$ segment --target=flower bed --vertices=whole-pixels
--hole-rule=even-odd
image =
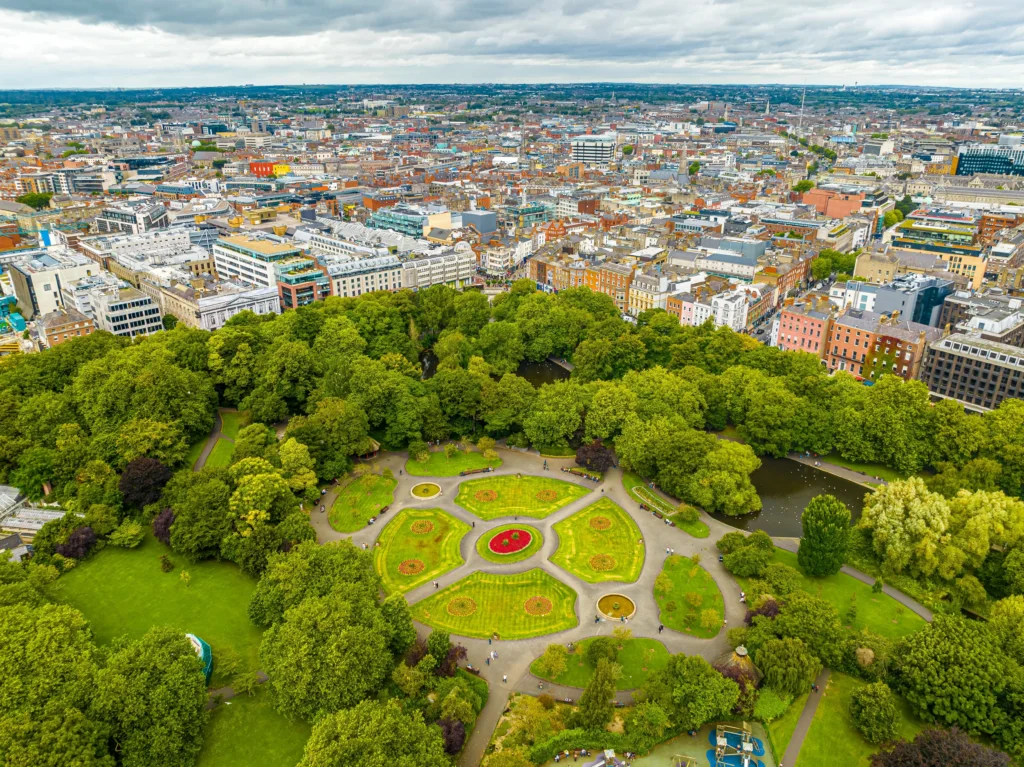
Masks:
[[[519,528],[511,528],[503,531],[494,535],[488,543],[488,547],[491,552],[501,555],[512,554],[519,552],[528,547],[532,540],[532,535],[529,531]]]

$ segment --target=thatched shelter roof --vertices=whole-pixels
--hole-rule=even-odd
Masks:
[[[734,650],[721,656],[711,665],[726,677],[735,678],[741,676],[753,682],[755,686],[761,683],[763,675],[753,662],[744,646],[739,646]]]

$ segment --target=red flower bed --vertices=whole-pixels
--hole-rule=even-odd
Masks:
[[[513,528],[501,532],[493,536],[488,543],[489,549],[496,554],[512,554],[521,551],[529,546],[532,540],[532,534],[528,531],[523,529]]]

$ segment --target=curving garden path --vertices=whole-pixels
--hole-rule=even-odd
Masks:
[[[622,471],[612,468],[598,484],[559,470],[576,464],[573,458],[547,459],[549,471],[543,469],[544,459],[536,454],[502,449],[503,465],[492,473],[470,477],[428,478],[442,487],[442,495],[430,500],[415,499],[409,490],[424,477],[412,477],[404,472],[405,454],[390,454],[373,462],[378,469],[391,468],[396,478],[395,500],[382,520],[353,534],[338,533],[329,526],[326,512],[314,511],[312,521],[321,542],[350,538],[357,545],[372,547],[381,529],[397,511],[406,508],[440,508],[475,528],[461,540],[460,548],[465,564],[437,578],[441,590],[474,572],[511,574],[539,568],[574,589],[578,596],[575,609],[579,625],[572,629],[531,639],[494,641],[467,637],[452,637],[468,649],[468,663],[481,669],[481,676],[490,683],[490,695],[461,758],[461,765],[478,765],[512,691],[537,692],[540,681],[529,673],[530,664],[550,643],[576,643],[591,636],[610,635],[620,622],[595,620],[597,598],[613,590],[632,599],[638,609],[627,625],[635,636],[660,640],[669,652],[701,655],[711,662],[729,649],[725,636],[727,625],[740,626],[746,609],[739,601],[739,587],[719,561],[715,542],[721,535],[736,529],[701,514],[712,535],[700,540],[640,509],[622,486]],[[527,559],[513,564],[495,564],[478,556],[475,542],[493,529],[513,521],[512,516],[484,521],[454,503],[459,484],[467,479],[518,474],[547,476],[587,487],[592,492],[542,519],[523,517],[521,521],[538,529],[545,540],[539,551]],[[559,545],[554,525],[602,498],[607,496],[630,514],[641,531],[646,547],[646,558],[636,583],[586,583],[548,561]],[[701,553],[701,565],[712,575],[723,595],[726,624],[714,639],[701,639],[668,629],[658,634],[659,611],[653,592],[655,579],[663,567],[666,546],[683,556]],[[581,690],[543,683],[545,691],[559,698],[577,698]],[[405,594],[411,605],[437,592],[432,582]],[[332,488],[322,501],[329,510],[336,491]],[[498,651],[498,659],[484,665],[491,650]],[[629,701],[630,692],[619,692],[618,699]],[[430,632],[426,626],[418,626],[422,633]]]

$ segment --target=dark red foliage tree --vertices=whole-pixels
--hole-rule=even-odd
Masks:
[[[459,720],[445,719],[440,719],[437,723],[441,729],[444,745],[444,749],[447,754],[452,755],[458,754],[461,750],[465,740],[466,733],[464,724]]]
[[[149,457],[141,457],[133,460],[126,465],[119,481],[119,489],[127,506],[141,508],[158,500],[164,487],[169,480],[172,473],[170,469],[157,460]]]
[[[881,751],[871,756],[871,767],[949,767],[953,765],[970,765],[974,767],[1008,767],[1011,763],[1008,755],[974,742],[962,731],[955,727],[949,730],[927,729],[918,734],[912,742],[900,741],[883,746]]]
[[[410,667],[415,667],[428,653],[428,648],[425,640],[417,636],[417,637],[406,653],[405,660],[406,665]]]
[[[751,624],[754,618],[758,616],[764,616],[773,619],[778,616],[780,609],[777,601],[773,599],[766,599],[762,605],[755,609],[747,609],[744,620],[747,625]]]
[[[55,545],[55,552],[65,557],[81,560],[88,556],[96,542],[97,538],[95,533],[91,527],[87,526],[83,526],[76,529],[70,534],[66,542]]]
[[[589,470],[604,473],[614,465],[614,452],[599,440],[595,440],[590,443],[581,445],[576,452],[576,463]]]
[[[171,527],[173,524],[175,516],[172,508],[165,508],[155,517],[152,523],[153,532],[155,537],[166,545],[170,546],[170,541]]]
[[[437,676],[447,677],[451,677],[455,676],[458,666],[458,662],[466,660],[467,656],[467,652],[466,648],[460,645],[454,645],[450,647],[446,656],[439,665],[437,671]]]

